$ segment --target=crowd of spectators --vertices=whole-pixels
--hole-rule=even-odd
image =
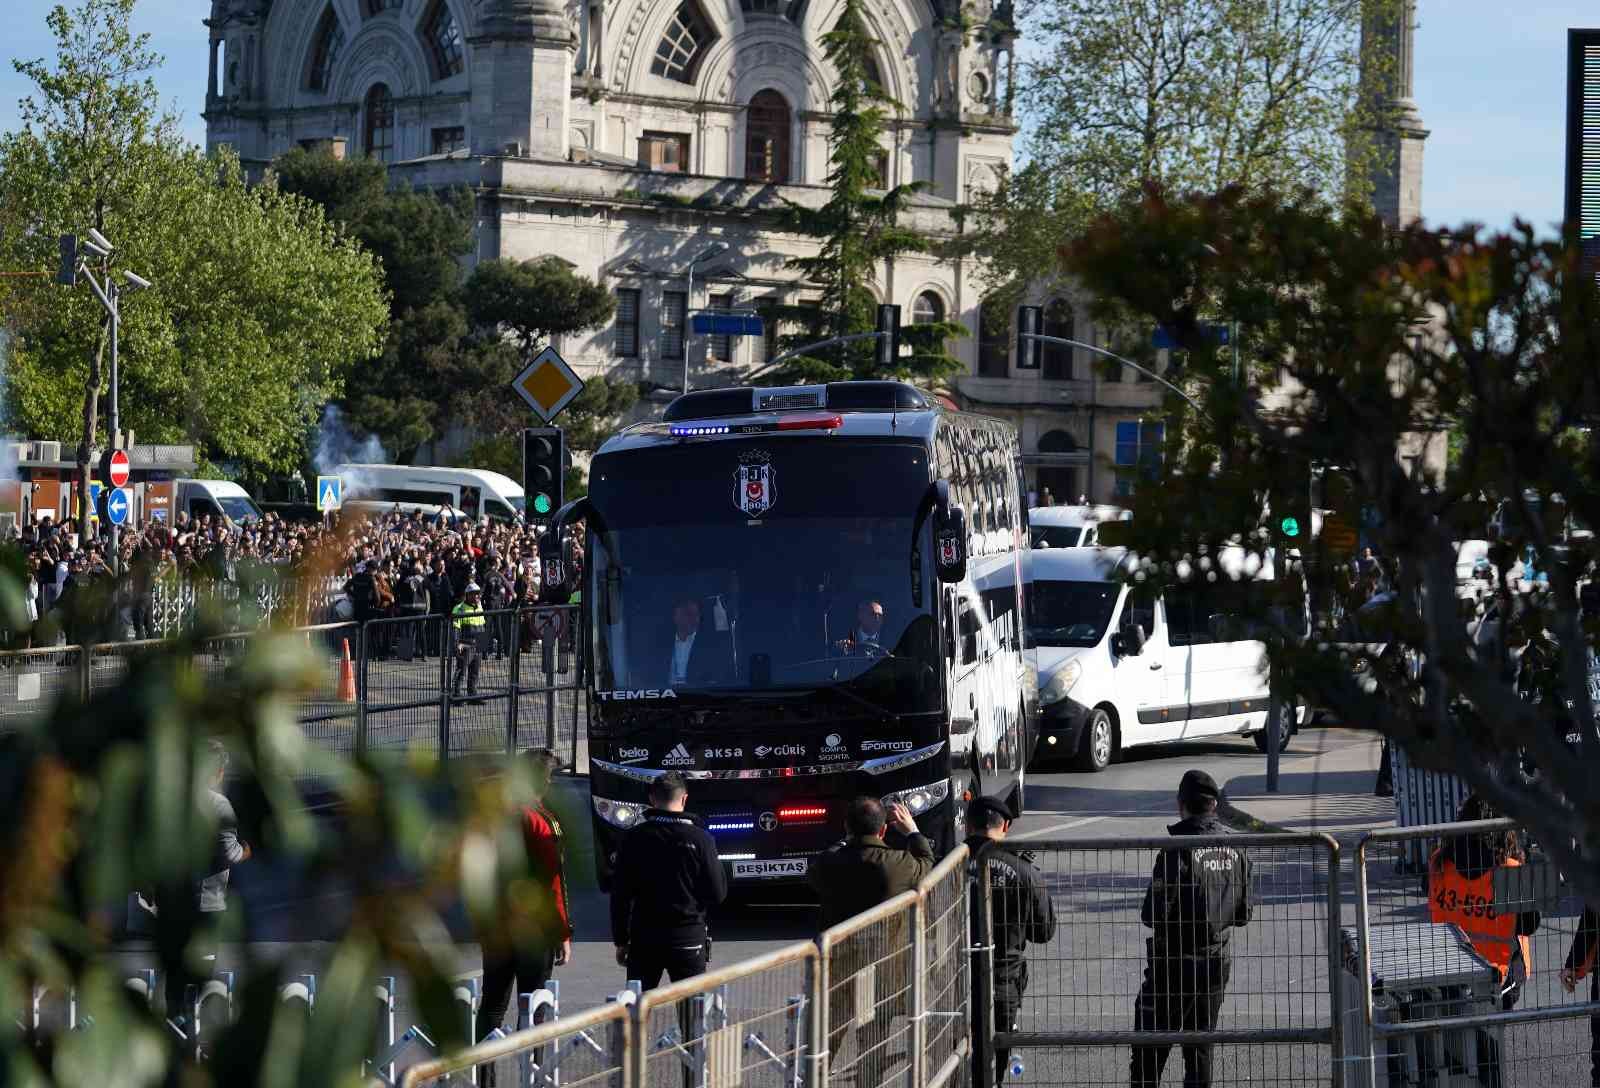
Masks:
[[[46,519],[11,531],[10,550],[20,569],[31,634],[48,627],[45,642],[150,638],[161,633],[155,606],[162,587],[186,582],[234,587],[230,599],[256,600],[259,587],[279,583],[331,585],[336,590],[320,612],[300,617],[309,622],[446,615],[472,582],[481,587],[483,607],[490,610],[537,603],[540,591],[538,554],[539,526],[396,511],[380,517],[332,518],[325,522],[293,523],[270,513],[239,525],[209,516],[192,519],[180,512],[173,521],[150,521],[123,529],[119,543],[121,574],[114,576],[106,537],[87,537],[75,521]]]

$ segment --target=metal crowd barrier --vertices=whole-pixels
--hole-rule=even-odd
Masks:
[[[1561,978],[1570,958],[1582,963],[1582,939],[1600,940],[1600,933],[1582,934],[1583,905],[1527,835],[1509,820],[1385,829],[1364,835],[1356,850],[1356,920],[1344,934],[1348,1003],[1354,1088],[1395,1088],[1410,1084],[1473,1085],[1495,1088],[1589,1084],[1600,1069],[1600,987],[1592,971],[1568,994]],[[1519,931],[1527,930],[1525,959]],[[1422,874],[1410,861],[1422,857]]]
[[[1027,987],[1014,1024],[982,1035],[982,1052],[973,1066],[982,1084],[993,1083],[997,1055],[1010,1055],[1006,1082],[1025,1076],[1029,1083],[1084,1085],[1156,1085],[1165,1073],[1172,1083],[1326,1085],[1343,1049],[1338,1016],[1339,847],[1324,835],[1229,835],[1125,838],[1026,843],[1050,893],[1058,925],[1049,944],[1027,946]],[[1252,912],[1248,925],[1230,930],[1231,967],[1196,968],[1174,959],[1153,960],[1141,911],[1164,850],[1182,846],[1188,850],[1227,847],[1243,852],[1251,867]],[[987,860],[973,897],[979,949],[995,947]],[[994,1024],[995,976],[987,969],[978,976],[983,1024]],[[1214,1023],[1203,1012],[1222,992]]]
[[[484,622],[464,647],[456,617],[432,614],[294,627],[320,659],[313,687],[301,695],[296,714],[310,739],[330,750],[352,754],[384,749],[431,748],[440,757],[515,751],[535,745],[555,750],[569,768],[583,769],[579,742],[586,728],[588,706],[581,663],[581,616],[577,606],[544,606],[471,614]],[[0,731],[44,718],[57,699],[104,691],[120,683],[137,657],[168,645],[162,639],[0,652]],[[208,638],[194,653],[191,666],[207,675],[219,676],[235,661],[255,632],[244,631]]]
[[[399,1081],[406,1088],[485,1081],[479,1074],[492,1068],[494,1083],[541,1087],[605,1085],[615,1088],[815,1088],[839,1084],[902,1084],[917,1088],[964,1084],[971,1047],[967,850],[959,845],[917,888],[823,933],[816,942],[800,942],[636,996],[625,991],[617,1001],[579,1015],[533,1026],[538,995],[525,996],[518,1032],[488,1039],[457,1054],[411,1066]]]

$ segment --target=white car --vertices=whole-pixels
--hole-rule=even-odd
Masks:
[[[1089,547],[1099,544],[1099,527],[1103,522],[1131,520],[1131,510],[1109,505],[1091,506],[1056,506],[1032,508],[1029,512],[1030,544],[1034,549]]]
[[[1125,584],[1117,575],[1120,565],[1137,561],[1123,548],[1076,547],[1033,551],[1025,614],[1039,685],[1041,755],[1072,756],[1081,770],[1102,771],[1122,748],[1222,735],[1251,735],[1265,751],[1270,703],[1265,646],[1253,624],[1260,612],[1249,599],[1274,578],[1272,564],[1238,549],[1226,549],[1206,571],[1218,574],[1213,582],[1195,569],[1193,582],[1161,595]],[[1299,721],[1299,707],[1286,707],[1278,718],[1280,750],[1284,750]]]

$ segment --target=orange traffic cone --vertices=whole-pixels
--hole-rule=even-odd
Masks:
[[[343,643],[342,659],[340,663],[337,690],[337,700],[344,702],[355,702],[357,697],[354,670],[348,639],[344,638]]]

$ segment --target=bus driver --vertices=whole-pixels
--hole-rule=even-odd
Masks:
[[[841,654],[880,657],[888,655],[889,651],[881,642],[885,614],[882,602],[874,597],[861,601],[857,609],[855,625],[846,638],[834,644]]]

